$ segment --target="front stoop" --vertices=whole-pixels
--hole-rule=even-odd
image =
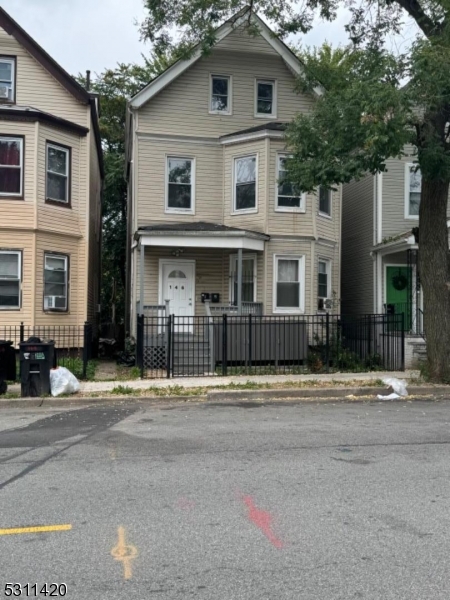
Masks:
[[[413,369],[417,368],[421,363],[425,362],[427,358],[426,347],[426,342],[423,336],[417,335],[405,335],[405,369]]]

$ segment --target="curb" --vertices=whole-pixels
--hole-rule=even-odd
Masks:
[[[365,386],[361,387],[271,389],[247,390],[211,391],[205,395],[151,396],[116,396],[65,398],[50,397],[38,398],[0,399],[0,408],[37,408],[41,407],[68,408],[87,406],[94,404],[122,403],[126,402],[158,404],[177,402],[181,403],[196,402],[207,402],[212,404],[266,401],[275,403],[279,400],[299,400],[319,402],[324,403],[334,401],[348,402],[363,401],[372,401],[381,402],[376,398],[378,394],[386,395],[389,390],[385,387],[376,387]],[[435,386],[412,386],[408,388],[409,395],[392,401],[403,402],[415,399],[429,400],[450,398],[450,386]]]

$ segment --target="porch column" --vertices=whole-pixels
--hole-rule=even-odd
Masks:
[[[141,244],[140,247],[140,301],[139,310],[140,314],[144,314],[144,278],[145,250],[145,246]]]
[[[242,315],[242,284],[243,272],[242,274],[243,268],[243,252],[242,248],[238,248],[237,267],[237,311],[238,315]]]

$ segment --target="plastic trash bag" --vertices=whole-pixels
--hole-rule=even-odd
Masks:
[[[65,367],[58,367],[55,369],[50,369],[50,380],[51,394],[55,397],[64,394],[72,394],[78,392],[80,388],[80,385],[76,377]]]
[[[383,378],[383,383],[392,388],[394,392],[388,395],[378,395],[377,398],[381,400],[392,400],[408,396],[408,393],[406,388],[407,384],[405,380],[400,380],[396,378]]]

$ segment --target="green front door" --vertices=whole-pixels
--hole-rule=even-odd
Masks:
[[[410,282],[412,281],[411,274],[411,268],[402,266],[401,267],[387,266],[386,269],[386,305],[393,305],[395,314],[405,313],[405,330],[411,329],[412,323],[411,301],[409,289]]]

